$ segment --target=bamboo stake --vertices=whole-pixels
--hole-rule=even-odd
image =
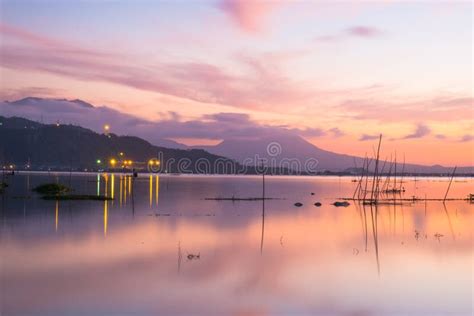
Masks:
[[[399,189],[401,194],[402,190],[402,187],[404,174],[405,166],[405,155],[404,153],[403,161],[402,172],[401,174],[400,187]]]
[[[355,195],[356,195],[359,189],[361,182],[362,174],[361,177],[360,177],[357,185],[355,190],[353,194],[353,199],[355,199]],[[364,158],[362,169],[363,168],[364,170],[365,166],[365,159],[367,158]]]
[[[376,181],[378,176],[378,170],[379,158],[381,142],[382,138],[382,134],[380,134],[378,147],[377,151],[375,167],[373,179],[371,197],[371,204],[373,201],[374,193]]]
[[[394,163],[395,161],[394,170],[394,182],[393,189],[396,189],[397,186],[396,182],[397,182],[396,176],[397,178],[397,154],[395,150],[395,156]]]
[[[454,177],[455,171],[456,173],[457,166],[455,166],[450,180],[445,196],[444,195],[443,204],[446,200],[447,196],[450,189],[451,184]]]
[[[371,160],[370,160],[367,165],[366,176],[365,174],[366,178],[364,191],[363,201],[365,204],[367,193],[368,182],[369,174],[369,169],[370,163],[373,161]]]
[[[390,166],[388,174],[382,187],[382,192],[386,191],[388,188],[390,184],[390,180],[392,171],[393,164],[392,155],[391,153],[390,162]]]

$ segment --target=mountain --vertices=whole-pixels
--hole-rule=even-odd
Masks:
[[[86,102],[79,99],[72,100],[62,99],[46,99],[35,97],[27,97],[22,99],[11,102],[5,101],[8,103],[18,106],[35,106],[39,104],[37,103],[42,103],[46,100],[48,100],[54,102],[69,102],[85,108],[93,108],[95,107],[91,104]]]
[[[225,140],[214,146],[206,146],[201,148],[212,153],[229,157],[236,160],[241,163],[249,162],[263,157],[269,161],[273,161],[278,164],[287,162],[293,165],[293,169],[308,171],[309,163],[315,162],[314,166],[317,171],[327,170],[342,171],[348,168],[354,167],[354,163],[361,167],[363,161],[361,158],[330,152],[319,148],[306,141],[300,136],[288,133],[287,135],[280,135],[273,137],[266,137],[258,140],[254,139],[233,139]]]
[[[157,146],[169,148],[182,149],[187,149],[188,147],[165,137],[160,136],[157,132],[157,125],[153,122],[142,119],[132,115],[121,112],[105,106],[95,106],[89,103],[79,99],[72,100],[31,97],[27,97],[19,100],[0,102],[0,115],[7,117],[20,117],[48,124],[55,124],[58,122],[62,124],[72,124],[88,128],[96,132],[101,133],[105,124],[111,125],[111,131],[117,134],[126,135],[131,133],[135,136],[143,138]]]
[[[263,158],[280,166],[290,164],[292,169],[308,172],[323,172],[326,170],[337,172],[358,173],[363,164],[363,158],[326,151],[308,142],[298,135],[289,133],[286,135],[279,134],[278,136],[261,138],[257,140],[253,139],[233,139],[225,140],[214,146],[197,146],[194,148],[200,148],[217,155],[228,157],[244,164],[258,161],[259,158]],[[413,164],[405,164],[405,171],[413,173],[448,173],[452,172],[452,168],[438,165],[428,166]],[[474,172],[474,167],[457,167],[458,173],[471,174]],[[386,162],[384,171],[388,171],[391,165],[389,162]],[[402,165],[398,162],[397,169],[400,173]],[[384,163],[380,162],[380,169]],[[375,163],[372,163],[372,170]]]
[[[197,121],[189,122],[184,122],[178,117],[156,121],[143,119],[105,106],[97,106],[78,99],[73,100],[61,99],[48,99],[33,97],[28,97],[20,100],[0,102],[0,115],[7,117],[20,117],[55,125],[58,121],[61,126],[69,124],[83,127],[102,134],[104,124],[110,124],[112,133],[123,135],[131,135],[141,138],[158,147],[185,150],[191,148],[166,137],[178,134],[184,137],[206,130],[208,136],[213,127]],[[245,131],[247,136],[251,134],[252,138],[247,137],[223,136],[224,140],[215,146],[196,146],[192,148],[205,150],[212,154],[226,157],[248,165],[257,165],[262,162],[257,158],[266,158],[269,163],[307,172],[323,172],[327,170],[338,172],[357,173],[356,166],[360,168],[363,163],[363,158],[331,152],[320,148],[308,142],[290,130],[284,129],[278,129],[278,133],[272,133],[277,130],[272,128],[271,133],[264,134],[273,136],[262,136],[258,129],[253,129],[239,120],[233,127],[238,132],[238,128],[244,124],[240,131]],[[436,165],[430,166],[407,164],[405,168],[406,172],[429,173],[451,173],[451,168]],[[474,167],[458,167],[459,173],[474,173]],[[224,124],[231,123],[230,118],[227,114],[224,118]],[[267,147],[272,144],[271,148],[273,155],[267,154]],[[387,162],[385,171],[391,166]],[[39,124],[31,122],[27,124]]]
[[[215,166],[219,163],[228,167],[237,169],[239,165],[233,161],[226,158],[211,154],[201,149],[179,150],[155,146],[144,140],[137,137],[99,134],[80,126],[55,124],[43,124],[18,117],[8,118],[0,116],[0,163],[4,165],[14,164],[19,168],[29,165],[30,169],[83,170],[92,170],[113,168],[109,160],[116,159],[115,168],[121,168],[122,161],[132,161],[131,166],[126,168],[134,168],[144,170],[148,169],[148,161],[153,158],[161,160],[161,167],[155,170],[172,172],[195,173],[206,166]],[[211,173],[222,173],[224,169],[209,169]]]

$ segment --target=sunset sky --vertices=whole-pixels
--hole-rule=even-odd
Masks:
[[[44,1],[2,0],[0,10],[0,98],[11,101],[30,96],[53,98],[81,99],[98,106],[105,106],[149,120],[179,123],[193,121],[195,128],[168,137],[189,144],[213,144],[223,139],[219,126],[242,121],[242,127],[273,127],[291,130],[323,149],[362,156],[367,152],[371,153],[377,134],[384,133],[384,150],[405,153],[407,161],[426,164],[474,165],[474,129],[472,44],[473,6],[471,2],[348,1],[339,3],[316,1],[261,1],[239,0],[191,1]]]

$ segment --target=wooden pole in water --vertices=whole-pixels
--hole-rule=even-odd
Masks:
[[[394,181],[393,190],[396,190],[397,184],[397,154],[395,150],[395,154],[394,163],[395,161],[394,168]]]
[[[386,158],[382,167],[377,173],[377,180],[375,194],[375,198],[377,201],[380,193],[380,190],[381,174],[383,174],[383,173],[385,166],[387,158]]]
[[[358,185],[357,185],[355,190],[353,194],[353,200],[355,200],[355,196],[357,193],[359,189],[360,191],[361,184],[363,177],[363,175],[365,171],[365,166],[367,158],[368,157],[365,157],[363,162],[363,166],[362,167],[363,171],[360,178],[359,177]]]
[[[390,178],[391,176],[393,163],[392,159],[392,155],[391,153],[390,160],[390,165],[389,170],[383,185],[381,189],[382,192],[385,192],[388,188],[390,184]]]
[[[382,134],[380,134],[378,147],[377,151],[375,167],[373,179],[371,197],[371,204],[374,200],[373,201],[374,196],[374,193],[376,181],[378,181],[378,170],[379,158],[381,142],[382,138]]]
[[[403,159],[403,163],[401,176],[400,183],[400,187],[399,189],[401,194],[403,187],[403,180],[405,168],[405,155],[404,153]]]
[[[363,203],[365,203],[367,194],[368,181],[369,177],[369,167],[372,160],[368,161],[366,171],[365,178],[366,176],[364,191],[362,192],[363,194]]]
[[[446,193],[444,197],[443,202],[444,203],[447,197],[448,193],[450,189],[451,184],[457,168],[457,166],[455,166],[452,174],[451,177]]]
[[[264,201],[265,197],[265,169],[263,159],[260,161],[262,164],[262,198]]]

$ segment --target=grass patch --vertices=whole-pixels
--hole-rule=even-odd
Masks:
[[[61,195],[70,192],[71,190],[70,188],[61,184],[53,183],[46,183],[48,184],[43,184],[36,187],[32,190],[38,193],[43,195],[50,196]]]
[[[53,183],[41,184],[32,190],[42,195],[41,198],[45,200],[89,200],[100,201],[113,200],[113,198],[102,195],[95,195],[73,194],[69,193],[74,190],[70,188],[61,184]]]
[[[2,194],[8,186],[8,184],[4,182],[0,182],[0,194]]]

